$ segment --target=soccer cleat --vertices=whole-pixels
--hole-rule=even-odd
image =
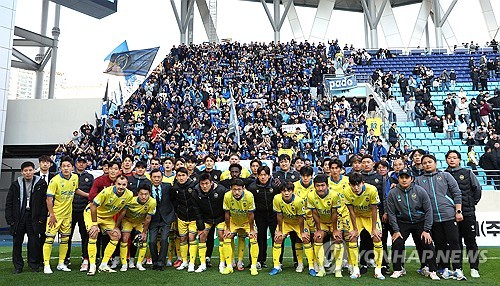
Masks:
[[[238,271],[242,271],[246,269],[245,268],[244,265],[242,261],[238,261],[237,266]]]
[[[459,281],[463,280],[467,280],[466,276],[464,276],[463,271],[460,269],[456,269],[454,273],[453,272],[454,279],[455,279]]]
[[[90,265],[89,270],[87,273],[87,276],[94,276],[96,272],[96,265]]]
[[[374,259],[369,259],[367,262],[367,267],[376,267]]]
[[[440,279],[436,272],[429,272],[428,278],[429,276],[431,279],[432,280],[437,281],[441,280]]]
[[[51,274],[54,272],[50,269],[52,268],[48,265],[46,266],[44,266],[44,274]]]
[[[402,271],[397,271],[395,270],[390,277],[393,278],[397,279],[398,278],[404,275],[404,272]]]
[[[368,267],[364,265],[363,264],[360,268],[360,274],[362,275],[367,273],[367,271]]]
[[[225,263],[224,262],[220,262],[219,267],[219,271],[222,275],[223,270],[224,272],[225,267]]]
[[[423,276],[428,277],[430,272],[428,267],[426,266],[416,271],[419,273]]]
[[[385,280],[385,276],[382,275],[382,273],[381,268],[375,268],[374,275],[374,277],[380,280]]]
[[[270,272],[269,271],[269,275],[273,276],[278,274],[282,271],[281,268],[272,268]]]
[[[332,260],[326,259],[325,258],[324,266],[325,268],[329,268],[333,265]]]
[[[262,270],[262,267],[260,262],[257,262],[256,265],[257,270]]]
[[[233,267],[226,267],[222,272],[223,275],[225,275],[233,273],[234,269],[233,271]]]
[[[190,273],[195,271],[195,265],[190,263],[188,266],[188,272],[190,272]]]
[[[128,268],[132,269],[135,268],[135,259],[131,257],[129,260],[128,264]]]
[[[65,264],[58,264],[56,268],[58,271],[71,272],[71,268],[70,270]]]
[[[206,257],[206,266],[208,267],[212,267],[211,258],[210,257]]]
[[[112,269],[116,269],[120,263],[120,258],[118,257],[114,257],[112,260],[110,268]]]
[[[232,268],[236,268],[236,266],[237,266],[235,261],[233,260],[232,264]]]
[[[120,269],[121,272],[126,272],[128,269],[128,265],[127,264],[123,264]]]
[[[304,269],[304,265],[301,263],[299,264],[297,264],[296,271],[298,273],[302,273]]]
[[[476,269],[471,269],[470,276],[473,278],[480,278],[480,275],[478,270]]]
[[[140,271],[144,271],[147,269],[145,268],[144,268],[142,264],[139,262],[138,261],[136,268]]]
[[[179,270],[183,270],[187,268],[188,266],[188,262],[183,262],[175,269]]]
[[[173,265],[172,261],[170,260],[169,259],[166,263],[166,267],[172,267]]]
[[[153,263],[151,258],[147,258],[146,261],[146,265],[152,265]]]
[[[183,261],[178,259],[178,260],[175,261],[173,265],[174,268],[178,268],[183,262]]]
[[[351,279],[356,279],[360,277],[361,277],[360,271],[359,268],[354,268],[351,275],[350,276]]]
[[[116,273],[116,271],[112,269],[107,265],[105,265],[101,264],[98,269],[99,272],[115,273]]]
[[[308,272],[309,274],[310,275],[314,277],[318,276],[317,275],[317,272],[312,268],[308,270],[310,271]]]
[[[322,277],[326,276],[326,273],[324,269],[319,269],[319,270],[316,275],[316,277]]]
[[[342,269],[335,269],[335,276],[336,278],[340,278],[344,277],[342,275]]]
[[[64,260],[64,264],[67,266],[70,266],[71,264],[71,260],[68,258]]]
[[[80,270],[80,272],[87,272],[89,267],[89,263],[88,260],[84,259],[86,260],[83,260]]]
[[[390,270],[388,266],[382,266],[381,271],[383,275],[388,275],[390,274]]]
[[[199,273],[203,272],[207,270],[207,268],[206,264],[202,264],[196,269],[195,273]]]
[[[449,279],[453,279],[454,277],[454,273],[452,272],[447,268],[445,268],[442,272],[441,277],[446,280]]]
[[[258,271],[256,267],[251,267],[250,270],[251,275],[254,276],[258,275],[259,274]]]

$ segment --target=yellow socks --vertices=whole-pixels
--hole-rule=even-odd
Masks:
[[[233,240],[231,239],[225,239],[223,244],[224,250],[223,250],[226,263],[226,267],[231,267],[232,269],[232,265],[233,249],[232,251]]]
[[[49,266],[50,264],[50,258],[53,244],[54,240],[54,237],[48,236],[47,235],[46,240],[43,246],[43,254],[44,264],[45,266]]]
[[[303,245],[305,254],[308,262],[309,269],[315,268],[314,267],[314,251],[312,245],[309,243]],[[301,261],[302,260],[298,260],[300,264]]]
[[[191,264],[195,264],[196,257],[198,252],[198,245],[196,240],[194,241],[189,242],[189,250],[190,262]]]
[[[96,245],[97,239],[95,239],[89,238],[88,246],[88,250],[89,260],[90,265],[95,265],[96,261],[97,250],[97,246]]]
[[[303,253],[304,255],[303,244],[301,243],[295,243],[295,247],[297,258],[298,265],[303,263]]]
[[[147,247],[145,246],[141,247],[140,246],[138,253],[138,259],[137,261],[142,264],[142,260],[143,261],[146,254]]]
[[[126,242],[120,242],[120,256],[121,264],[123,265],[127,264],[127,259],[128,243]],[[143,260],[139,261],[142,262],[142,261]]]
[[[324,252],[323,243],[321,242],[315,242],[314,245],[314,250],[317,260],[318,265],[319,267],[323,267],[324,265],[325,256]]]
[[[182,258],[182,261],[187,263],[188,261],[188,254],[189,246],[187,241],[185,242],[180,242],[180,254]]]
[[[348,256],[350,260],[349,264],[350,263],[353,267],[358,267],[359,256],[359,252],[357,242],[347,242],[348,250]]]
[[[200,261],[201,264],[205,264],[206,262],[206,251],[207,253],[206,243],[199,243],[198,245],[198,249]]]
[[[251,264],[252,266],[256,266],[259,253],[259,249],[258,244],[256,239],[250,239],[250,248],[251,260]],[[279,261],[279,258],[278,259]]]
[[[282,244],[274,243],[273,246],[273,260],[274,268],[279,268],[280,264],[280,259]]]
[[[376,268],[380,268],[382,267],[383,255],[383,247],[382,242],[374,242],[374,258],[376,266]]]
[[[335,262],[335,269],[341,269],[343,260],[344,248],[342,243],[336,243],[334,244],[333,245],[333,251],[334,251],[333,255]]]
[[[244,256],[245,246],[245,238],[243,237],[238,237],[238,261],[242,261]]]

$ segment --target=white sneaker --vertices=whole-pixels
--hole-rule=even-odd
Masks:
[[[315,261],[314,264],[314,270],[317,272],[321,271],[320,270],[319,266]]]
[[[302,273],[304,269],[304,267],[303,263],[299,263],[296,268],[296,272],[298,273]]]
[[[120,269],[121,272],[126,272],[128,269],[128,265],[127,264],[123,264]]]
[[[96,272],[96,265],[94,264],[92,265],[90,265],[89,270],[87,273],[87,276],[94,276]]]
[[[385,280],[385,276],[382,275],[381,268],[375,268],[374,275],[375,278],[381,280]]]
[[[474,278],[480,278],[480,275],[478,270],[476,269],[471,269],[470,276]]]
[[[398,278],[404,275],[404,272],[402,271],[394,271],[390,277],[393,278],[397,279]]]
[[[116,273],[116,271],[112,269],[106,264],[101,264],[98,269],[99,272],[105,272],[112,273]]]
[[[420,269],[420,274],[426,277],[428,277],[430,274],[429,267],[427,266],[424,267]]]
[[[361,277],[361,276],[360,272],[359,267],[353,267],[352,274],[350,276],[351,279],[356,279],[360,277]]]
[[[326,259],[325,258],[324,267],[325,268],[330,268],[332,265],[332,260]]]
[[[172,261],[170,260],[169,259],[166,263],[166,267],[172,267],[173,265]]]
[[[454,273],[452,272],[447,268],[446,267],[443,271],[442,275],[441,275],[443,279],[447,280],[448,279],[453,279],[454,277]]]
[[[86,260],[83,260],[80,270],[80,272],[87,272],[89,267],[89,263],[88,260],[84,259]]]
[[[206,264],[201,264],[195,271],[195,273],[199,273],[203,272],[207,270],[207,268]]]
[[[146,261],[146,265],[152,265],[153,263],[151,258],[147,258]]]
[[[190,273],[195,271],[195,265],[190,263],[188,266],[188,272],[190,272]]]
[[[114,257],[112,260],[110,268],[112,269],[116,269],[120,263],[120,258],[118,257]]]
[[[71,272],[71,268],[70,270],[65,264],[58,264],[56,269],[60,271],[69,272]]]
[[[224,262],[220,262],[219,267],[219,272],[222,273],[224,271],[225,267],[225,263]]]
[[[138,262],[136,268],[140,271],[144,271],[147,269],[143,267],[141,263]]]
[[[135,259],[131,257],[129,260],[128,264],[128,268],[132,269],[135,268]]]
[[[453,275],[455,277],[453,278],[459,281],[462,280],[467,280],[467,279],[464,275],[462,270],[460,269],[456,269]]]
[[[428,278],[429,276],[432,280],[436,281],[439,281],[440,279],[436,272],[435,271],[433,272],[429,272]]]
[[[44,266],[44,274],[51,274],[54,272],[52,271],[50,266]]]
[[[188,266],[188,262],[183,262],[180,266],[175,269],[179,270],[183,270],[187,268]]]

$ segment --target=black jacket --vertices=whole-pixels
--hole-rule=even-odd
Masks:
[[[211,176],[211,180],[214,182],[220,182],[221,174],[222,176],[222,171],[218,170],[212,169],[212,171],[208,172],[205,170],[200,171],[197,175],[198,175],[198,179],[200,175],[204,173],[209,173]]]
[[[402,189],[400,185],[398,185],[389,192],[387,199],[387,211],[390,223],[395,233],[400,231],[398,222],[409,224],[414,224],[424,222],[424,231],[431,231],[433,223],[433,213],[430,199],[426,191],[418,185],[413,184],[407,189]]]
[[[498,170],[498,165],[496,161],[496,158],[493,152],[485,152],[480,158],[479,162],[479,166],[485,170]],[[486,173],[489,174],[491,173]]]
[[[279,187],[273,183],[273,178],[270,178],[267,184],[263,185],[257,180],[248,186],[247,190],[253,194],[256,208],[256,212],[261,212],[274,213],[273,208],[273,200],[275,195],[280,193]]]
[[[79,180],[78,185],[78,189],[79,189],[87,193],[89,193],[91,188],[94,181],[94,177],[90,174],[85,171],[80,174],[74,173],[78,175]],[[83,212],[85,208],[88,204],[88,198],[86,197],[80,196],[75,194],[74,197],[72,205],[73,206],[73,210],[71,210],[75,213],[78,213]]]
[[[192,179],[188,179],[188,181],[184,184],[180,184],[179,182],[175,181],[173,185],[172,190],[175,196],[175,205],[174,203],[176,213],[178,218],[183,221],[187,222],[196,220],[197,216],[197,211],[198,211],[195,207],[194,197],[193,196],[194,188],[196,185]]]
[[[448,168],[445,170],[455,178],[462,193],[462,210],[463,216],[471,216],[475,215],[475,206],[481,198],[482,189],[477,177],[473,174],[471,170],[463,168],[459,168],[455,169]]]
[[[381,215],[384,214],[384,206],[383,199],[385,196],[385,183],[386,181],[381,175],[374,171],[370,172],[365,172],[363,171],[361,172],[364,182],[374,186],[377,188],[378,194],[380,199],[380,203],[378,206],[379,212]]]
[[[23,201],[26,197],[24,189],[24,181],[22,176],[21,176],[11,184],[6,198],[5,211],[5,218],[7,223],[10,227],[10,235],[16,235],[18,224],[25,211],[25,207],[22,207]],[[35,233],[39,234],[44,231],[48,212],[46,202],[47,183],[37,176],[33,176],[33,181],[32,192],[30,201],[31,217],[33,226]]]
[[[156,187],[152,186],[152,196],[157,200],[156,212],[151,221],[151,225],[157,224],[164,225],[170,225],[176,219],[174,207],[175,201],[175,196],[171,186],[169,183],[161,183],[160,187],[162,192],[161,199],[157,198],[155,194],[155,188]]]
[[[285,182],[292,182],[292,183],[297,181],[300,180],[300,175],[297,171],[293,170],[288,170],[290,171],[286,172],[282,170],[277,170],[273,175],[274,178],[278,178],[280,181]]]
[[[147,185],[151,186],[151,181],[146,178],[148,177],[144,176],[138,176],[135,174],[126,178],[128,178],[128,189],[133,192],[134,196],[137,196],[139,190],[139,186],[143,185]]]
[[[192,195],[194,199],[195,207],[197,210],[197,215],[196,222],[198,230],[202,230],[205,228],[204,223],[216,225],[224,221],[225,219],[224,217],[225,213],[223,209],[223,204],[224,196],[227,191],[228,190],[221,185],[214,183],[210,191],[206,193],[201,190],[199,184],[195,186],[194,191]]]

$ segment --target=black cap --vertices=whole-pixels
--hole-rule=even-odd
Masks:
[[[403,169],[398,172],[398,176],[406,175],[412,177],[413,177],[413,175],[410,169],[406,168]]]
[[[82,161],[87,162],[87,158],[86,157],[81,155],[82,156],[78,156],[75,161],[76,162]]]

